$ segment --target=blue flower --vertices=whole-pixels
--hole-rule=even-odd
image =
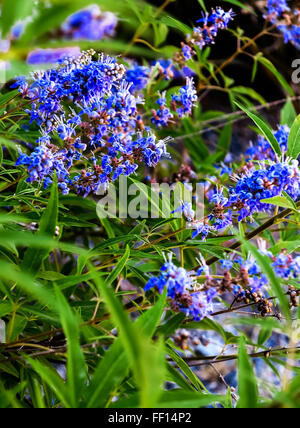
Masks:
[[[228,270],[228,271],[232,269],[233,265],[233,262],[229,260],[220,260],[220,262],[222,269],[227,270]]]
[[[106,37],[110,37],[114,35],[118,21],[116,16],[109,12],[102,13],[98,5],[92,5],[71,15],[62,26],[62,30],[65,37],[77,40],[85,39],[93,41],[100,40]]]
[[[80,47],[66,47],[68,48],[46,49],[37,49],[30,52],[27,59],[27,63],[30,65],[53,64],[62,59],[72,56],[76,57],[80,55]]]
[[[132,84],[131,85],[130,90],[133,91],[140,91],[144,89],[147,85],[150,77],[151,69],[150,67],[142,66],[141,66],[134,62],[133,66],[126,71],[126,76],[125,78],[127,82]]]
[[[264,15],[266,19],[267,19],[272,23],[276,23],[277,19],[285,12],[291,11],[287,4],[287,0],[268,0],[267,5],[267,10],[265,15]]]
[[[117,62],[115,58],[100,55],[98,59],[94,59],[95,51],[87,51],[76,57],[65,58],[59,61],[57,66],[49,70],[35,73],[33,82],[29,84],[24,78],[20,78],[13,86],[18,88],[24,97],[35,98],[28,112],[31,116],[30,123],[36,122],[41,130],[42,136],[37,143],[47,148],[47,158],[55,160],[49,163],[47,173],[36,172],[32,167],[31,160],[26,163],[22,156],[17,164],[27,168],[31,182],[44,180],[53,176],[53,172],[57,170],[58,160],[64,165],[66,186],[59,186],[62,192],[73,189],[79,194],[86,196],[92,192],[96,193],[99,187],[107,188],[110,182],[117,180],[122,175],[128,176],[134,174],[140,164],[151,167],[156,166],[162,157],[167,155],[166,144],[167,140],[157,140],[150,128],[144,127],[141,132],[141,109],[144,101],[132,87],[137,81],[129,82],[125,67]],[[77,174],[74,180],[68,179],[75,161],[86,159],[86,169]],[[61,141],[62,150],[56,145],[57,135]],[[42,171],[46,169],[41,159]],[[36,156],[35,151],[32,156]]]
[[[300,49],[300,27],[297,25],[285,25],[283,24],[278,26],[278,28],[283,34],[284,38],[284,42],[287,43],[291,42],[297,49]]]
[[[207,12],[200,20],[196,21],[201,24],[201,26],[195,27],[192,34],[187,38],[187,43],[191,46],[199,46],[201,50],[204,46],[214,44],[217,34],[220,29],[226,29],[233,18],[234,14],[232,10],[224,11],[221,7],[217,7],[210,15]]]
[[[213,301],[217,294],[216,290],[213,287],[208,290],[199,292],[192,292],[195,284],[195,278],[193,273],[187,271],[183,268],[178,268],[172,261],[171,255],[169,261],[162,266],[160,275],[157,277],[152,277],[145,287],[145,291],[156,288],[161,294],[166,286],[167,288],[167,295],[171,303],[171,308],[177,311],[183,312],[188,317],[192,317],[196,321],[202,320],[213,312]]]
[[[246,161],[255,160],[275,160],[276,156],[274,151],[269,142],[263,137],[259,135],[257,144],[255,145],[251,143],[251,147],[246,151]],[[290,128],[286,125],[282,125],[278,127],[277,131],[274,131],[274,135],[278,142],[280,146],[282,152],[284,155],[287,151],[287,145],[288,139],[290,132]]]
[[[173,115],[170,111],[170,110],[166,105],[167,101],[166,100],[165,93],[163,93],[157,101],[158,106],[159,104],[159,109],[155,110],[152,111],[152,115],[151,122],[158,127],[164,127],[168,126],[169,122],[173,117]]]
[[[171,214],[174,214],[178,212],[181,212],[184,216],[188,222],[192,222],[194,220],[195,216],[195,211],[193,210],[192,203],[188,202],[184,202],[181,206],[172,212]]]
[[[197,92],[195,87],[193,78],[186,78],[186,85],[181,88],[178,95],[172,95],[172,101],[177,106],[176,110],[180,118],[182,117],[191,115],[193,107],[195,106],[198,99]]]

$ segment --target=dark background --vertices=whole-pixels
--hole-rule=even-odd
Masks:
[[[251,84],[251,77],[253,64],[253,60],[247,55],[239,55],[231,65],[227,67],[225,73],[235,80],[236,85],[250,86],[263,96],[268,101],[273,101],[284,97],[285,93],[274,77],[261,66],[258,67],[258,72],[255,81]],[[291,66],[293,60],[300,57],[299,52],[292,44],[284,44],[281,37],[266,36],[258,40],[258,49],[253,48],[253,54],[260,50],[271,61],[288,82],[291,82],[291,77],[293,70]],[[217,6],[222,6],[224,10],[228,10],[232,7],[236,15],[234,20],[230,25],[231,29],[239,27],[243,29],[246,36],[252,38],[258,34],[263,28],[265,21],[262,15],[262,9],[257,7],[265,2],[253,1],[245,2],[241,1],[245,6],[252,7],[257,16],[223,1],[216,1],[206,0],[205,3],[208,10]],[[195,27],[197,19],[201,18],[202,9],[197,0],[177,0],[167,7],[166,11],[170,13],[183,22]],[[221,31],[216,39],[216,43],[212,48],[211,58],[218,64],[221,63],[235,52],[237,46],[235,37],[230,33],[226,31]],[[179,45],[181,40],[179,35],[172,31],[169,42]],[[227,103],[223,96],[214,92],[214,98],[217,97],[222,104]],[[161,0],[149,0],[149,3],[159,6],[164,2]],[[294,86],[295,93],[300,94],[299,88]],[[279,36],[280,32],[273,32]]]

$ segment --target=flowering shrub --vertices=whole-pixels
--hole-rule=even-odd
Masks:
[[[79,0],[56,2],[6,0],[1,4],[0,63],[1,86],[0,107],[0,408],[130,408],[134,407],[300,408],[299,352],[300,338],[298,301],[300,268],[299,241],[300,173],[299,166],[300,142],[299,89],[289,72],[299,48],[299,8],[293,1],[224,1],[207,8],[209,2],[192,0],[192,15],[181,9],[183,2],[168,0],[156,7],[151,1],[104,0],[85,5]]]

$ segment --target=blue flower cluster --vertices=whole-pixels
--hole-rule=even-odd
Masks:
[[[249,163],[247,168],[243,169],[241,176],[231,176],[236,182],[236,186],[232,186],[228,191],[228,196],[224,195],[224,188],[218,188],[213,191],[206,192],[209,202],[215,205],[209,215],[200,221],[191,216],[192,210],[183,205],[182,210],[183,214],[188,222],[190,227],[194,229],[192,237],[194,238],[200,235],[204,241],[210,233],[224,230],[233,224],[237,216],[237,221],[241,221],[247,218],[251,219],[255,213],[266,212],[271,213],[274,209],[274,205],[262,202],[263,200],[282,195],[285,191],[295,202],[300,196],[300,173],[298,161],[289,162],[269,163],[268,165],[260,164],[258,168]]]
[[[246,152],[246,160],[270,160],[274,161],[276,156],[271,146],[267,140],[264,137],[260,136],[258,138],[258,142],[255,146],[250,142],[250,148]],[[288,139],[290,132],[290,128],[286,125],[279,126],[277,131],[274,132],[274,135],[278,142],[280,146],[282,152],[284,155],[287,151],[287,147]]]
[[[140,66],[137,62],[133,62],[127,70],[126,73],[126,81],[131,84],[131,91],[141,91],[146,88],[148,84],[151,72],[151,67],[145,66]]]
[[[228,260],[221,260],[220,264],[228,281],[229,277],[226,273],[230,271],[239,273],[231,278],[231,286],[233,294],[242,298],[246,297],[246,292],[249,291],[252,293],[265,292],[269,284],[268,280],[257,263],[252,257],[245,260],[242,258],[236,258],[232,261]],[[269,251],[265,250],[260,250],[261,254],[269,258],[277,276],[285,280],[292,279],[298,279],[300,274],[300,256],[294,256],[283,250],[279,255],[275,256]]]
[[[277,276],[284,279],[288,279],[292,278],[297,279],[300,274],[300,256],[295,257],[294,259],[291,254],[287,254],[284,250],[276,257],[270,256],[272,260],[272,265]]]
[[[177,68],[172,60],[164,59],[159,59],[161,60],[154,61],[152,65],[158,69],[158,72],[161,77],[166,80],[181,79],[188,77],[193,77],[196,73],[190,68],[186,66],[184,66],[180,69]]]
[[[228,28],[230,21],[233,20],[234,15],[233,10],[225,11],[220,7],[215,8],[217,9],[213,9],[211,14],[207,13],[203,15],[201,19],[197,21],[200,25],[193,28],[192,34],[188,35],[185,43],[182,43],[182,47],[181,52],[176,54],[174,60],[182,66],[184,66],[184,63],[190,60],[195,54],[195,48],[196,46],[202,49],[206,46],[214,44],[219,31],[220,30]]]
[[[265,16],[266,20],[267,19],[274,24],[277,22],[278,18],[280,18],[284,12],[289,12],[290,8],[288,7],[287,2],[286,0],[268,0],[267,4],[267,8]]]
[[[144,290],[157,289],[161,294],[166,286],[167,288],[167,295],[170,300],[171,309],[178,312],[183,312],[187,317],[191,317],[196,321],[202,320],[213,312],[213,301],[216,296],[216,291],[212,288],[208,290],[204,291],[195,292],[196,279],[194,273],[189,272],[182,268],[178,268],[172,261],[171,255],[169,261],[164,264],[158,277],[151,277]]]
[[[285,162],[269,165],[257,170],[249,170],[246,175],[238,179],[236,187],[232,187],[229,191],[229,199],[223,206],[236,210],[239,215],[238,222],[257,212],[271,212],[274,206],[260,201],[281,195],[284,190],[294,201],[298,199],[300,195],[300,173],[297,160],[291,163]]]
[[[170,120],[174,117],[170,110],[167,106],[166,94],[164,92],[159,98],[157,101],[158,106],[159,104],[159,109],[155,110],[153,108],[152,115],[153,115],[151,119],[152,124],[153,124],[159,128],[160,127],[165,127],[169,125]]]
[[[172,102],[174,110],[177,112],[180,118],[191,115],[194,106],[195,106],[198,99],[197,94],[194,83],[193,78],[187,78],[186,85],[181,88],[178,95],[172,95]]]
[[[81,52],[79,47],[63,47],[65,48],[49,49],[36,49],[30,52],[27,58],[27,63],[30,65],[53,64],[67,57],[73,56],[74,57],[79,56]]]
[[[36,122],[41,129],[43,135],[38,142],[39,145],[29,157],[21,155],[17,165],[23,165],[28,169],[30,182],[36,181],[43,182],[45,186],[49,185],[55,171],[59,179],[60,187],[64,187],[64,194],[73,187],[77,193],[85,196],[92,192],[96,192],[100,187],[105,189],[111,181],[115,180],[121,175],[129,176],[135,172],[141,162],[150,167],[155,166],[166,152],[166,141],[157,141],[150,128],[144,126],[140,110],[144,102],[140,95],[132,90],[132,83],[128,83],[128,75],[124,66],[117,63],[116,59],[100,55],[96,60],[94,50],[82,53],[79,57],[62,60],[55,68],[34,74],[34,81],[30,84],[23,78],[19,79],[14,86],[19,88],[21,93],[32,100],[31,108],[28,112],[31,116],[31,123]],[[69,172],[68,176],[60,173],[60,165],[53,158],[62,160]],[[76,163],[84,166],[80,174],[71,173],[70,169]],[[62,140],[63,148],[58,154],[57,139]],[[44,148],[47,153],[46,163],[40,153]],[[188,102],[182,93],[182,102]],[[186,104],[186,109],[191,106]]]
[[[53,171],[55,170],[58,180],[58,186],[64,195],[69,193],[68,185],[69,179],[68,180],[69,174],[65,162],[67,154],[67,150],[58,150],[54,151],[45,145],[43,144],[36,148],[30,156],[23,153],[21,155],[17,161],[16,165],[22,165],[26,167],[28,171],[28,182],[43,181],[46,188],[52,183]]]
[[[161,295],[166,286],[171,309],[178,312],[183,312],[187,317],[191,317],[196,321],[202,320],[212,314],[214,299],[218,296],[228,292],[233,294],[237,301],[253,302],[257,305],[263,316],[269,315],[272,311],[272,304],[267,300],[269,281],[255,260],[250,257],[245,260],[241,257],[236,257],[232,260],[225,259],[220,261],[221,270],[217,277],[213,275],[200,254],[201,265],[197,272],[190,272],[181,267],[177,267],[172,261],[171,254],[169,260],[162,267],[159,276],[152,276],[145,287],[145,291],[156,289]],[[275,256],[268,250],[261,248],[260,253],[269,257],[275,272],[278,277],[287,280],[292,278],[298,280],[300,273],[300,256],[294,256],[283,250],[279,255]],[[261,242],[261,247],[265,246],[265,242]],[[190,207],[186,206],[186,210],[190,211]]]
[[[80,40],[85,39],[95,41],[108,37],[114,36],[116,27],[118,22],[117,18],[112,12],[102,12],[98,5],[92,5],[71,15],[62,26],[62,32],[64,37],[76,40]]]
[[[291,26],[283,25],[279,25],[278,28],[283,34],[285,43],[292,43],[296,48],[300,50],[300,26],[299,24],[297,25],[289,25]]]
[[[268,0],[266,14],[264,15],[265,19],[272,23],[277,25],[277,27],[283,34],[285,43],[292,43],[296,48],[300,49],[300,12],[298,8],[292,9],[289,7],[286,0]]]
[[[159,104],[159,109],[151,111],[153,115],[150,121],[158,127],[166,127],[174,117],[171,111],[175,112],[181,118],[191,115],[194,107],[198,99],[196,89],[194,83],[193,78],[189,77],[186,80],[186,85],[181,88],[180,89],[178,94],[173,94],[170,107],[167,106],[166,93],[162,94],[157,101],[158,106]]]

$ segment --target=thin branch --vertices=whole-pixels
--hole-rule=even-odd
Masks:
[[[183,360],[189,363],[189,366],[199,366],[203,365],[220,363],[229,361],[233,361],[238,359],[238,354],[230,355],[224,357],[214,356],[189,357],[183,358]],[[300,347],[296,347],[290,348],[286,347],[284,348],[276,348],[268,350],[250,354],[248,354],[250,358],[269,358],[273,356],[291,355],[293,354],[295,355],[300,353]],[[197,361],[205,361],[200,363]]]
[[[248,116],[242,111],[237,112],[233,112],[220,117],[211,119],[201,122],[201,126],[209,124],[221,121],[219,120],[225,121],[223,123],[188,134],[173,138],[173,141],[180,141],[185,138],[190,138],[199,135],[201,135],[207,132],[218,129],[223,127],[229,123],[234,123],[241,120],[248,119]],[[252,107],[249,108],[249,111],[259,111],[267,108],[271,108],[285,103],[287,100],[286,98],[282,99]],[[289,101],[296,101],[300,100],[300,96],[289,97]],[[227,119],[232,119],[232,121],[228,123]]]

